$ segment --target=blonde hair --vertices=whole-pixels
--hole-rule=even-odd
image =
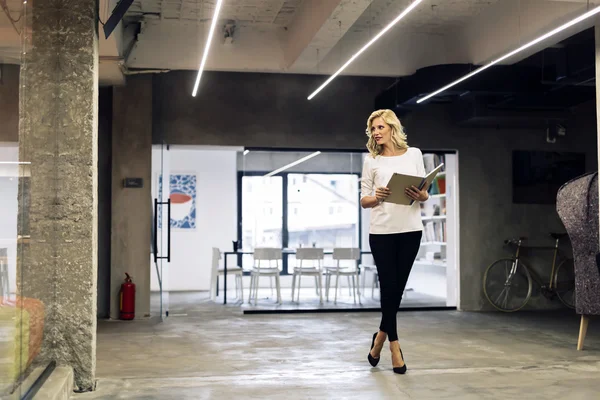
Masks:
[[[366,146],[372,156],[375,157],[381,154],[383,146],[377,144],[372,135],[372,126],[374,119],[381,117],[386,124],[390,126],[392,132],[391,137],[392,142],[397,149],[408,149],[407,136],[400,121],[394,112],[388,109],[381,109],[373,112],[369,117],[367,123],[367,128],[366,133],[369,138]]]

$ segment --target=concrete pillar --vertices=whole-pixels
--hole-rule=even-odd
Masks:
[[[127,271],[136,285],[136,319],[150,316],[150,269],[152,210],[151,188],[152,132],[152,75],[138,75],[129,77],[125,86],[114,88],[113,97],[112,183],[112,212],[110,317],[114,319],[119,318],[119,291]],[[143,188],[123,188],[124,178],[143,178]]]
[[[31,4],[32,24],[27,34],[30,41],[25,62],[21,66],[19,142],[20,161],[31,161],[29,181],[23,181],[20,190],[24,193],[29,186],[28,198],[20,203],[20,234],[29,235],[31,240],[21,242],[19,256],[19,275],[18,296],[40,300],[44,306],[44,331],[41,352],[36,361],[44,363],[54,359],[60,365],[70,366],[74,369],[76,387],[81,390],[90,390],[94,387],[96,355],[97,204],[97,133],[98,61],[95,0],[37,0]]]

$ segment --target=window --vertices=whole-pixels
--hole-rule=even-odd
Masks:
[[[242,249],[245,251],[252,251],[256,247],[282,247],[282,220],[283,216],[282,195],[282,177],[243,176],[242,181]]]
[[[263,177],[268,173],[299,160],[308,155],[301,152],[256,152],[248,154],[254,157],[253,166],[254,170],[240,170],[239,181],[239,214],[238,236],[243,251],[251,252],[257,247],[275,247],[289,249],[304,247],[321,247],[329,252],[335,247],[360,247],[359,221],[361,216],[359,201],[359,179],[363,156],[351,153],[327,153],[313,159],[290,167],[269,178]],[[295,257],[284,252],[281,264],[282,274],[288,274],[295,264]],[[254,263],[252,255],[239,256],[238,262],[247,270]],[[332,256],[327,255],[329,263]]]
[[[287,229],[289,237],[288,247],[293,248],[314,246],[329,249],[336,247],[359,247],[358,232],[359,207],[357,194],[358,190],[358,179],[356,174],[290,174],[289,179],[303,182],[299,191],[288,188],[288,207],[301,207],[309,211],[300,216],[290,215],[288,219]]]

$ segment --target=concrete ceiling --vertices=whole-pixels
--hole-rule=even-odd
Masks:
[[[223,20],[234,20],[238,26],[256,26],[260,25],[285,27],[291,24],[303,0],[227,0],[223,4],[220,16]],[[128,11],[128,15],[156,16],[163,20],[188,21],[208,21],[214,13],[215,1],[189,0],[135,0]]]
[[[245,1],[225,0],[221,28],[230,20],[235,26],[233,42],[226,42],[220,29],[213,44],[207,66],[208,70],[286,73],[332,73],[394,18],[409,4],[411,0],[305,0],[299,1],[265,0]],[[426,66],[449,63],[481,63],[510,50],[586,10],[588,0],[425,0],[414,11],[351,65],[345,73],[354,75],[377,76],[396,76],[409,75]],[[135,37],[133,49],[127,56],[127,67],[140,69],[197,69],[215,0],[174,0],[170,1],[136,0],[128,15],[131,21],[140,21],[140,30]],[[589,27],[581,25],[568,34]],[[560,37],[544,45],[559,42]]]
[[[207,65],[207,70],[250,72],[329,74],[333,72],[407,6],[411,0],[224,0],[220,21]],[[351,65],[344,73],[368,76],[399,76],[410,75],[420,68],[447,63],[481,63],[510,50],[586,10],[588,0],[426,0]],[[108,40],[100,39],[100,65],[101,81],[106,84],[119,84],[123,82],[123,74],[138,70],[197,70],[216,0],[134,0],[122,25]],[[2,11],[0,15],[0,62],[19,63],[20,38]],[[105,22],[118,0],[100,0],[100,18]],[[594,24],[591,20],[542,45],[551,45]],[[22,5],[22,0],[0,0],[6,3],[14,18],[18,18]],[[225,40],[225,26],[234,27],[232,41]],[[515,63],[540,47],[507,62]]]

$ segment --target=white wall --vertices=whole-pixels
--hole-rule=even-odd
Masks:
[[[236,149],[214,149],[207,148],[201,149],[183,146],[173,146],[169,149],[171,174],[182,173],[196,174],[197,185],[196,208],[196,230],[172,230],[171,243],[171,262],[169,266],[168,291],[209,290],[212,247],[218,247],[223,250],[232,248],[232,241],[237,237],[237,180]],[[153,148],[152,159],[152,194],[156,197],[160,167],[160,150]],[[151,263],[151,291],[158,291],[158,283],[155,265]]]
[[[18,167],[14,164],[0,164],[0,248],[8,248],[8,266],[9,288],[11,293],[16,293],[16,252],[18,201]],[[12,143],[0,142],[0,163],[13,163],[18,161],[18,143]]]

